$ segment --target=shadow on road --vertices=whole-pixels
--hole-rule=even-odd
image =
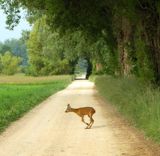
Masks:
[[[103,128],[107,126],[105,125],[100,125],[96,126],[93,126],[92,129]]]

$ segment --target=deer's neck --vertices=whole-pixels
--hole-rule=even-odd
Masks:
[[[73,112],[77,114],[78,110],[78,109],[71,108],[71,112]]]

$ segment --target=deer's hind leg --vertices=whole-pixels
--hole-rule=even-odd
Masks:
[[[90,122],[88,126],[88,128],[91,128],[94,122],[94,119],[92,118],[93,114],[87,116],[90,118]]]

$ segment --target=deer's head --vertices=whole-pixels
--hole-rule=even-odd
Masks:
[[[67,112],[71,112],[71,107],[69,103],[67,106],[67,109],[65,110],[66,114]]]

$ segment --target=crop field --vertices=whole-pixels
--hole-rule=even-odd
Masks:
[[[66,80],[71,79],[71,76],[67,75],[59,76],[60,75],[52,76],[46,76],[36,77],[30,76],[26,76],[23,74],[19,74],[11,76],[1,75],[0,78],[0,84],[30,84],[37,83],[35,84],[40,83],[48,83],[52,82],[56,80]]]

